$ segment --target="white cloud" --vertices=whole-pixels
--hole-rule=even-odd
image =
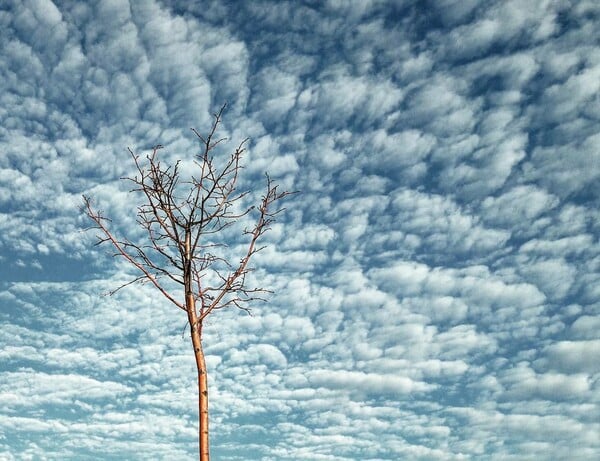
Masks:
[[[463,95],[465,88],[463,81],[448,74],[440,73],[424,83],[417,91],[407,97],[408,103],[407,123],[427,126],[436,134],[441,137],[445,137],[471,130],[475,125],[475,117],[480,105],[479,101],[468,101]]]
[[[537,239],[533,239],[528,241],[521,246],[520,251],[526,253],[540,254],[543,253],[549,256],[559,256],[576,255],[587,250],[592,245],[593,241],[592,236],[588,234],[579,235],[561,238],[555,240]]]
[[[517,411],[513,413],[505,413],[492,409],[484,409],[465,407],[457,407],[447,410],[452,414],[457,416],[465,422],[460,428],[466,437],[465,443],[460,441],[458,445],[482,455],[489,446],[504,457],[508,459],[518,459],[520,452],[532,453],[531,459],[537,456],[552,457],[560,456],[584,460],[596,451],[596,445],[594,432],[597,428],[597,424],[587,425],[569,417],[551,414],[547,415],[530,414]],[[508,436],[515,442],[511,448],[502,448],[500,440],[505,440]],[[581,443],[580,448],[574,449],[570,447],[569,440],[575,439]],[[550,433],[551,441],[546,438]]]
[[[600,134],[595,134],[586,138],[560,146],[549,148],[539,147],[534,150],[531,164],[525,165],[529,172],[528,177],[550,187],[555,194],[564,196],[588,187],[598,179],[598,173],[592,165],[598,164],[600,160],[597,147],[600,142]]]
[[[232,351],[227,360],[228,365],[230,363],[234,366],[241,363],[252,364],[260,363],[272,365],[281,368],[286,366],[287,361],[284,355],[277,347],[267,344],[260,344],[256,345],[252,345],[242,351]]]
[[[545,295],[552,299],[560,299],[565,297],[568,293],[570,288],[574,282],[577,274],[576,268],[568,263],[563,259],[550,259],[526,264],[521,271],[527,279],[531,280]]]
[[[584,339],[594,339],[600,329],[600,316],[582,315],[575,320],[572,325],[570,329],[574,337]]]
[[[257,88],[262,94],[256,96],[256,100],[260,101],[261,105],[258,109],[260,112],[259,117],[265,120],[268,124],[277,126],[288,113],[295,105],[299,93],[300,83],[297,76],[284,72],[274,66],[263,68],[257,78]]]
[[[32,407],[50,404],[60,406],[78,405],[76,400],[91,401],[129,394],[133,390],[120,383],[108,381],[99,381],[85,376],[74,374],[48,374],[29,370],[7,373],[3,380],[0,395],[0,399],[6,407]],[[27,385],[19,385],[15,383],[27,383]]]
[[[478,57],[489,51],[494,45],[502,45],[512,40],[517,36],[522,34],[521,40],[525,40],[535,42],[546,39],[556,32],[558,28],[556,21],[557,10],[556,6],[542,0],[530,2],[526,4],[515,0],[503,2],[498,2],[482,11],[482,17],[467,25],[457,27],[449,35],[448,46],[443,50],[455,53],[458,57],[467,58]]]
[[[600,354],[598,354],[600,347],[600,340],[596,339],[591,340],[573,341],[560,341],[547,347],[544,352],[547,362],[547,366],[560,371],[574,373],[580,372],[592,374],[600,371]]]
[[[546,212],[557,206],[559,201],[555,196],[533,186],[517,186],[497,197],[487,197],[481,204],[486,221],[500,226],[523,227],[531,226],[531,221]]]
[[[544,296],[534,285],[523,283],[507,283],[497,276],[490,274],[487,268],[479,266],[460,270],[438,268],[432,269],[422,264],[407,262],[400,262],[391,267],[374,269],[369,272],[373,279],[383,288],[401,297],[418,295],[424,293],[434,293],[442,295],[457,295],[464,296],[469,302],[473,309],[488,309],[511,308],[518,306],[524,308],[538,305],[544,301]]]
[[[357,393],[376,394],[394,394],[398,395],[413,392],[419,392],[431,390],[434,387],[422,382],[416,382],[406,377],[391,375],[381,375],[342,370],[316,370],[309,372],[308,377],[309,382],[314,385],[332,389],[339,389]]]
[[[590,382],[588,377],[584,374],[570,375],[550,372],[548,373],[537,374],[525,364],[520,364],[516,367],[501,374],[500,382],[507,388],[503,397],[510,400],[517,399],[533,399],[537,398],[553,400],[571,400],[587,396],[590,391]]]
[[[452,168],[446,169],[441,176],[441,182],[446,192],[461,187],[463,196],[469,199],[493,193],[504,185],[518,163],[526,157],[525,149],[528,141],[527,135],[523,133],[505,133],[501,142],[490,144],[484,144],[474,152],[474,158],[479,166],[475,167],[467,163],[463,163]]]
[[[438,14],[442,17],[444,22],[448,24],[456,24],[465,20],[476,8],[479,3],[475,0],[468,0],[464,1],[456,0],[442,0],[436,5],[439,10]]]
[[[319,114],[319,123],[326,127],[340,128],[345,126],[352,116],[360,123],[370,124],[381,119],[396,107],[403,100],[403,91],[390,81],[380,81],[354,77],[346,75],[342,72],[334,72],[331,76],[327,75],[322,77],[324,81],[318,87],[313,90],[310,107]]]
[[[451,199],[441,195],[431,194],[410,190],[400,190],[395,192],[392,203],[397,214],[396,219],[397,225],[405,232],[420,236],[422,251],[430,252],[434,254],[449,251],[462,253],[473,252],[487,252],[499,247],[508,240],[510,234],[505,231],[485,228],[479,221],[478,217],[463,209]]]

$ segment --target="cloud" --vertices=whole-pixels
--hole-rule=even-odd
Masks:
[[[594,339],[586,341],[560,341],[554,344],[548,346],[545,350],[545,356],[547,360],[547,366],[551,368],[566,372],[578,372],[597,373],[600,368],[600,361],[597,353],[600,346],[600,341]]]
[[[552,415],[541,415],[517,412],[513,413],[503,413],[499,411],[465,407],[457,407],[449,410],[449,413],[457,416],[465,423],[462,430],[476,438],[475,442],[470,441],[459,443],[457,448],[462,447],[484,454],[488,444],[494,446],[501,444],[501,440],[509,437],[515,441],[510,447],[494,449],[502,452],[504,457],[511,459],[517,459],[520,452],[536,449],[536,456],[569,456],[569,439],[576,438],[583,443],[583,448],[573,455],[580,460],[596,451],[593,433],[596,428],[594,424],[590,426],[578,422],[568,416]],[[552,443],[546,439],[549,433],[552,435]]]
[[[531,169],[530,177],[551,188],[558,193],[565,195],[588,189],[592,183],[597,180],[597,174],[594,168],[589,166],[598,162],[598,152],[596,147],[600,139],[600,135],[595,134],[585,139],[566,144],[560,147],[549,150],[540,147],[535,150],[532,157],[532,162],[536,165]]]
[[[518,35],[521,42],[532,43],[546,39],[558,31],[556,7],[540,2],[535,2],[525,5],[517,1],[509,1],[507,2],[496,2],[476,20],[469,24],[460,26],[451,31],[449,35],[452,40],[448,42],[447,50],[454,57],[469,59],[482,56],[494,46],[510,45]]]
[[[512,228],[520,225],[524,227],[532,225],[531,221],[548,211],[554,208],[558,203],[558,199],[545,191],[532,186],[518,186],[497,197],[487,197],[481,204],[486,221],[504,227],[508,227]]]
[[[34,407],[40,405],[49,405],[68,406],[73,404],[77,405],[77,400],[90,401],[109,398],[130,393],[131,389],[118,382],[103,382],[76,374],[49,374],[36,372],[30,370],[9,373],[4,380],[0,397],[4,404],[14,407]],[[28,382],[28,386],[18,386],[14,383]]]
[[[502,374],[500,382],[505,385],[507,389],[504,395],[505,399],[526,399],[539,398],[553,400],[571,400],[587,396],[591,389],[589,379],[585,374],[571,375],[556,373],[549,373],[537,374],[532,370],[523,364],[519,364],[518,366]]]
[[[394,194],[392,205],[397,213],[396,218],[400,227],[404,232],[418,236],[421,240],[421,248],[435,256],[446,251],[465,253],[483,253],[502,246],[509,239],[510,233],[492,229],[487,229],[478,222],[478,218],[461,209],[454,201],[441,195],[427,194],[411,190],[401,190]]]
[[[438,268],[432,269],[423,264],[408,262],[400,262],[389,268],[373,269],[370,273],[373,278],[382,288],[390,290],[398,295],[408,296],[429,293],[464,296],[470,300],[472,306],[484,307],[497,309],[503,307],[510,308],[517,306],[523,308],[535,306],[544,301],[544,296],[534,285],[523,283],[506,283],[500,277],[491,275],[486,269],[480,266],[459,270]]]
[[[257,79],[256,88],[263,93],[255,96],[257,102],[262,104],[258,109],[260,119],[268,126],[276,127],[287,115],[296,104],[299,96],[300,83],[297,76],[283,71],[274,66],[262,69],[259,75],[255,77]]]
[[[233,365],[241,363],[264,363],[280,367],[285,367],[287,360],[281,351],[277,348],[268,344],[251,345],[249,348],[243,351],[233,351],[226,360]]]
[[[340,370],[335,371],[325,370],[316,370],[308,375],[309,382],[314,385],[332,389],[340,389],[370,394],[405,394],[411,392],[425,391],[433,387],[424,383],[415,382],[408,378],[400,376],[367,374],[359,372],[355,372]]]
[[[568,293],[570,288],[574,282],[577,271],[574,267],[569,264],[563,259],[551,259],[528,264],[522,271],[527,279],[532,280],[549,298],[556,299],[564,298]]]
[[[585,339],[593,339],[597,331],[597,327],[600,326],[600,320],[599,316],[582,315],[574,321],[571,327],[571,331],[575,337]]]

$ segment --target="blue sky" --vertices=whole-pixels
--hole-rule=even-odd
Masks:
[[[600,3],[592,0],[409,0],[200,2],[139,0],[90,1],[6,0],[0,8],[0,460],[159,460],[194,459],[197,423],[194,363],[183,314],[145,285],[130,286],[111,298],[102,294],[129,280],[132,270],[97,247],[80,210],[82,194],[90,195],[114,220],[114,232],[135,236],[134,198],[119,178],[133,172],[126,148],[143,153],[160,142],[164,160],[190,159],[199,149],[191,127],[206,132],[214,112],[227,101],[222,135],[231,139],[230,146],[251,137],[241,185],[262,193],[265,169],[286,188],[303,192],[291,198],[255,261],[257,283],[275,290],[268,303],[252,305],[253,317],[237,310],[219,311],[208,320],[204,337],[210,374],[212,447],[214,460],[591,460],[600,457],[600,124]],[[234,259],[241,240],[230,232],[224,237]]]

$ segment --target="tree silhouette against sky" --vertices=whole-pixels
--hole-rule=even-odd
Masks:
[[[241,142],[228,159],[214,159],[215,147],[226,139],[215,137],[222,118],[225,105],[214,116],[214,120],[208,135],[204,136],[193,130],[201,143],[201,153],[196,156],[193,173],[182,179],[180,160],[173,165],[163,165],[159,159],[160,145],[154,147],[151,154],[142,159],[129,149],[137,171],[136,176],[122,178],[134,184],[133,193],[141,194],[142,202],[137,209],[137,224],[146,232],[142,243],[117,236],[109,229],[110,219],[94,208],[89,197],[84,196],[84,211],[95,223],[94,228],[100,231],[97,244],[108,243],[116,250],[115,256],[122,257],[139,271],[139,276],[115,289],[111,294],[133,283],[150,283],[173,304],[186,313],[190,330],[198,377],[199,427],[199,461],[209,461],[209,427],[207,370],[202,344],[202,329],[204,320],[217,310],[233,306],[248,311],[248,302],[261,298],[268,290],[262,287],[247,286],[247,276],[250,270],[249,262],[260,249],[258,242],[282,209],[273,206],[292,192],[279,191],[268,175],[266,192],[257,206],[241,209],[242,200],[249,192],[236,189],[247,139]],[[233,263],[230,257],[223,256],[224,243],[218,243],[213,236],[246,217],[254,216],[253,225],[243,231],[248,243],[238,262]],[[172,289],[180,285],[180,293]]]

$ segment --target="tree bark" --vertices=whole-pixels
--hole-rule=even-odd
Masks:
[[[185,238],[185,253],[184,278],[186,307],[197,369],[198,381],[199,428],[199,461],[209,461],[210,457],[209,452],[209,437],[208,392],[208,387],[206,363],[202,345],[202,322],[198,320],[194,295],[192,289],[191,252],[191,233],[187,228]]]
[[[208,401],[208,389],[207,372],[204,353],[202,346],[202,325],[197,323],[197,319],[195,315],[190,316],[191,335],[197,369],[198,379],[198,393],[199,415],[199,461],[209,461],[210,457],[209,452],[209,424]]]

